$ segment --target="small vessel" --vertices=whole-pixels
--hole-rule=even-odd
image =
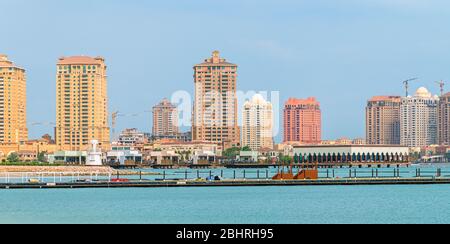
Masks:
[[[29,183],[40,183],[40,180],[38,179],[29,179]]]
[[[129,179],[113,179],[110,181],[117,183],[125,183],[129,182]]]

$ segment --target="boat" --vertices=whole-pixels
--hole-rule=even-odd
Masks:
[[[113,179],[110,181],[117,183],[126,183],[130,181],[129,179]]]
[[[40,180],[38,179],[29,179],[29,183],[40,183]]]

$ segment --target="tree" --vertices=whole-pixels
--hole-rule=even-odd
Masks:
[[[248,146],[246,146],[242,148],[241,151],[252,151],[252,149]]]
[[[299,159],[299,155],[296,153],[294,157],[294,160],[295,164],[298,164],[300,160]]]
[[[239,156],[240,150],[240,148],[236,147],[231,147],[233,148],[229,148],[224,151],[223,155],[228,158],[235,158],[238,154]]]
[[[289,156],[283,156],[281,159],[282,164],[290,165],[292,162],[292,158]]]
[[[39,152],[37,156],[37,158],[38,162],[45,163],[47,161],[45,156],[47,152]]]
[[[15,163],[19,162],[20,159],[18,154],[16,153],[12,153],[7,157],[7,161],[11,163]]]

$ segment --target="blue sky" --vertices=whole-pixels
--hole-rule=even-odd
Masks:
[[[55,64],[59,56],[79,55],[104,56],[109,67],[109,85],[110,111],[118,110],[124,113],[143,113],[137,117],[119,117],[118,128],[136,127],[144,131],[151,131],[151,115],[147,111],[164,97],[170,97],[175,90],[193,91],[192,66],[210,56],[212,50],[218,49],[227,60],[239,65],[238,90],[279,91],[282,101],[290,97],[302,97],[316,96],[322,104],[323,118],[323,137],[328,140],[344,136],[352,138],[365,136],[364,109],[367,98],[376,95],[404,95],[401,80],[412,77],[422,78],[413,87],[425,86],[435,93],[439,90],[433,81],[450,78],[450,2],[442,0],[267,0],[167,0],[163,1],[79,0],[0,0],[0,9],[3,25],[0,40],[0,53],[4,53],[28,71],[28,122],[55,121]],[[37,137],[54,131],[50,126],[30,126],[30,137]]]

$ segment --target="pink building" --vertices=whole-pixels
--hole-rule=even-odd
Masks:
[[[319,144],[321,141],[321,115],[320,104],[314,97],[306,99],[296,99],[292,98],[287,101],[285,105],[284,112],[284,142],[299,142],[305,144]]]

